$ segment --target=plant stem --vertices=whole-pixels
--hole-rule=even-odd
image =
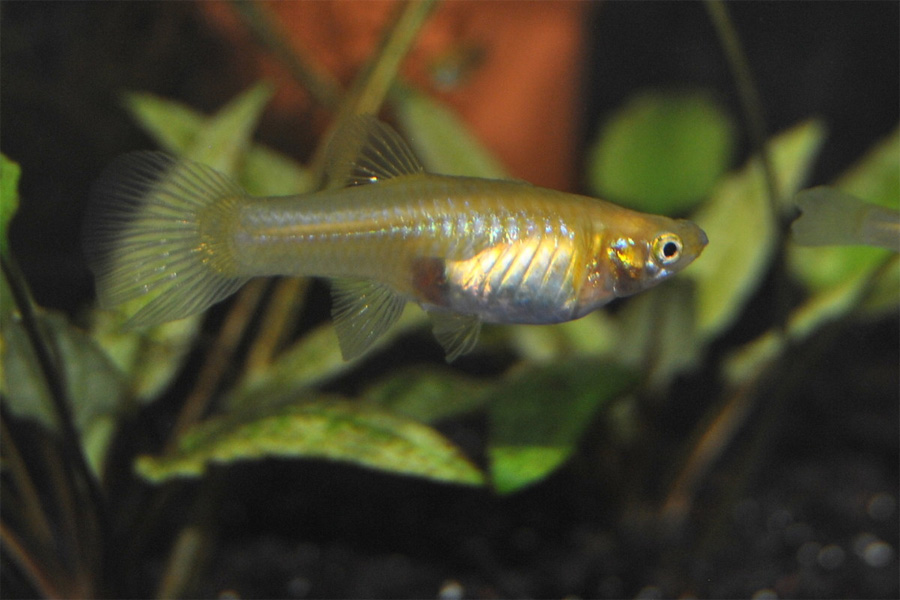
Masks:
[[[0,257],[3,274],[7,281],[14,302],[20,314],[25,331],[37,359],[41,371],[49,390],[54,411],[62,432],[64,449],[72,459],[77,472],[87,487],[93,511],[101,528],[101,539],[107,539],[106,501],[86,460],[78,431],[75,427],[63,374],[53,359],[52,352],[42,334],[27,287],[19,270],[11,258]]]
[[[326,108],[335,110],[340,103],[341,91],[339,83],[329,75],[314,68],[286,39],[282,32],[277,28],[265,7],[261,3],[242,0],[232,0],[231,4],[251,33],[259,43],[266,47],[283,63],[294,78],[309,92],[313,99]]]

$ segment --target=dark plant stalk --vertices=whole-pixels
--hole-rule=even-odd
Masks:
[[[767,144],[767,130],[760,96],[754,83],[750,66],[733,23],[723,0],[705,0],[704,4],[723,49],[734,78],[742,108],[747,122],[752,145],[759,155],[771,204],[771,214],[776,226],[776,230],[780,229],[779,206],[780,191]]]
[[[302,278],[282,278],[277,281],[270,297],[260,324],[260,330],[247,354],[245,371],[250,374],[264,370],[272,361],[276,353],[296,324],[304,304],[303,300],[310,279]]]
[[[4,464],[4,470],[10,474],[15,488],[21,500],[20,505],[30,533],[43,545],[49,547],[52,542],[52,530],[49,519],[44,509],[32,477],[8,427],[5,411],[0,411],[0,443]],[[3,510],[9,510],[7,505]]]
[[[36,559],[4,519],[0,519],[0,540],[5,551],[13,562],[19,565],[23,573],[34,586],[41,596],[47,598],[62,598],[68,596],[53,577],[61,574],[58,566],[52,566]]]
[[[98,483],[88,465],[83,450],[79,434],[74,424],[63,374],[53,359],[52,352],[40,329],[31,299],[23,277],[11,258],[0,257],[0,264],[29,341],[36,356],[41,372],[50,392],[52,407],[62,432],[64,451],[71,457],[79,478],[84,482],[92,505],[92,510],[100,525],[103,539],[107,539],[106,502]]]
[[[184,401],[166,448],[167,452],[175,451],[178,442],[185,433],[204,416],[218,386],[226,374],[240,342],[262,299],[265,288],[265,280],[255,280],[244,286],[228,313],[207,356],[192,390]]]

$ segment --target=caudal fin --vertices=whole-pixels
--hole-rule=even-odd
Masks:
[[[234,275],[234,260],[224,233],[244,192],[228,178],[209,167],[187,160],[178,160],[161,152],[136,152],[122,157],[111,164],[95,185],[84,223],[84,248],[89,268],[94,273],[100,306],[110,308],[140,298],[142,307],[126,322],[128,327],[144,327],[193,315],[234,293],[248,278]]]

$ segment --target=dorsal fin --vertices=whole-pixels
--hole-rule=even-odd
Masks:
[[[336,131],[329,145],[326,158],[325,173],[328,188],[336,188],[368,184],[395,177],[420,173],[424,170],[422,165],[408,144],[394,129],[370,115],[357,115]]]

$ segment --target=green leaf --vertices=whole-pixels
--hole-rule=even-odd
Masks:
[[[179,155],[186,155],[200,143],[212,144],[217,135],[234,135],[239,138],[247,133],[246,125],[252,122],[255,127],[255,120],[249,118],[262,109],[271,92],[267,86],[261,85],[250,89],[214,117],[208,117],[180,103],[145,93],[133,93],[126,95],[126,107],[142,127],[159,143],[162,148]],[[296,162],[261,145],[256,144],[246,149],[242,166],[238,176],[239,181],[251,194],[264,196],[294,194],[311,191],[314,181],[309,171]],[[229,133],[229,124],[237,121],[238,129]],[[214,119],[219,120],[218,133],[212,131]],[[233,148],[243,143],[231,141],[227,143]]]
[[[126,317],[117,311],[94,311],[90,333],[92,337],[122,373],[127,374],[129,394],[136,401],[143,403],[153,400],[171,381],[180,369],[183,361],[192,347],[201,323],[201,316],[169,322],[142,332],[121,329]]]
[[[517,491],[546,477],[571,455],[584,431],[599,408],[610,400],[622,394],[637,381],[632,371],[611,363],[582,360],[570,360],[538,368],[525,366],[489,396],[490,436],[488,450],[492,482],[497,491],[504,494]]]
[[[89,463],[97,473],[101,471],[105,453],[113,431],[110,425],[119,416],[126,383],[121,373],[98,346],[84,333],[70,325],[62,315],[47,313],[38,315],[38,322],[60,366],[70,400],[73,419],[82,436]],[[52,409],[50,393],[24,328],[17,319],[4,320],[0,346],[0,357],[3,367],[0,386],[7,400],[6,405],[11,412],[20,417],[33,420],[52,430],[58,430],[58,425]]]
[[[442,174],[471,176],[493,179],[509,178],[503,167],[468,129],[461,119],[445,106],[412,88],[395,86],[391,101],[401,126],[417,155],[429,171]]]
[[[18,192],[18,183],[21,171],[18,164],[10,160],[4,155],[0,154],[0,254],[5,258],[9,258],[9,252],[7,236],[9,225],[18,208],[19,199]]]
[[[758,287],[768,268],[777,241],[772,210],[758,159],[754,158],[739,172],[729,176],[717,185],[710,200],[693,218],[706,232],[710,241],[703,253],[680,277],[687,277],[696,282],[697,326],[701,338],[708,339],[729,326],[740,314],[746,302]],[[824,138],[823,126],[814,121],[808,121],[772,139],[769,144],[773,165],[782,196],[791,197],[802,184]]]
[[[184,153],[186,157],[208,165],[226,174],[234,174],[239,161],[251,144],[252,135],[265,107],[273,93],[271,87],[265,84],[257,84],[233,100],[219,111],[201,128]]]
[[[125,93],[123,101],[125,107],[145,132],[149,134],[163,149],[175,154],[181,155],[191,146],[199,131],[205,125],[206,117],[184,104],[147,93]]]
[[[385,346],[402,333],[421,325],[427,320],[420,308],[408,305],[395,325],[376,341],[363,357],[349,361],[343,361],[333,324],[329,323],[324,324],[309,333],[287,350],[280,354],[275,362],[265,371],[256,373],[242,381],[225,400],[225,405],[230,408],[259,403],[269,404],[278,403],[296,395],[297,392],[332,379],[354,367],[377,349]]]
[[[459,450],[434,430],[424,425],[368,405],[328,399],[318,399],[301,403],[294,403],[252,413],[240,413],[208,421],[196,427],[180,440],[177,451],[170,455],[157,457],[142,456],[136,463],[137,472],[149,481],[160,482],[177,477],[199,477],[212,464],[225,464],[268,457],[325,459],[345,462],[402,475],[415,476],[465,485],[482,485],[484,476]]]
[[[260,145],[255,145],[247,152],[239,177],[239,182],[250,194],[260,196],[274,196],[307,193],[313,191],[315,180],[308,169],[281,154]]]
[[[728,115],[704,93],[666,93],[648,92],[633,98],[606,123],[590,150],[588,171],[592,190],[598,195],[646,212],[669,214],[684,212],[706,196],[717,179],[729,165],[734,147],[734,128]]]
[[[392,374],[385,380],[366,389],[361,397],[366,401],[373,403],[396,414],[403,415],[421,422],[430,423],[476,410],[484,404],[490,383],[462,376],[446,368],[439,369],[412,367]]]

